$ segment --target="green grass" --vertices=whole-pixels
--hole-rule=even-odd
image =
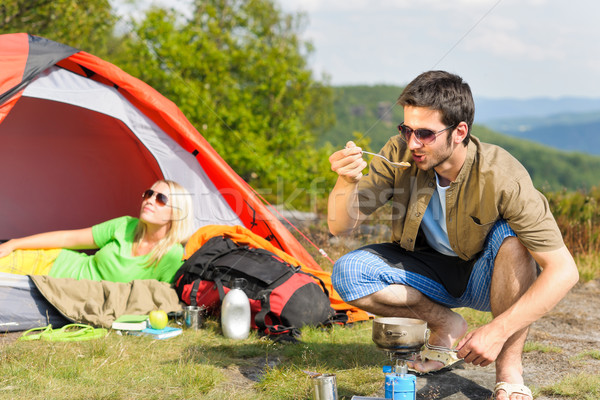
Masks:
[[[594,374],[581,373],[579,374],[570,374],[555,384],[542,388],[539,392],[547,396],[560,396],[573,399],[582,400],[597,400],[600,396],[600,375]]]
[[[600,350],[589,350],[572,357],[573,361],[577,361],[585,359],[589,359],[600,360]]]
[[[524,348],[525,353],[529,352],[552,353],[562,353],[563,350],[559,347],[545,344],[538,342],[530,341],[526,341]]]
[[[371,323],[359,323],[351,327],[327,329],[303,328],[301,344],[281,344],[260,338],[253,332],[248,340],[236,341],[226,339],[221,335],[216,321],[209,319],[205,328],[198,332],[186,331],[183,335],[166,340],[156,341],[146,337],[120,336],[112,332],[105,338],[93,341],[72,343],[20,342],[0,346],[0,399],[57,399],[76,398],[99,399],[171,399],[176,398],[197,399],[306,399],[312,396],[311,378],[304,371],[336,373],[340,398],[350,398],[354,395],[374,396],[382,394],[382,377],[381,366],[387,362],[385,354],[377,349],[371,340]]]

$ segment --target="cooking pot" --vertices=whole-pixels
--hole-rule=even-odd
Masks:
[[[417,351],[422,347],[425,342],[425,338],[427,329],[427,323],[419,319],[392,317],[383,317],[373,319],[372,338],[373,342],[380,348],[387,350],[398,351]]]

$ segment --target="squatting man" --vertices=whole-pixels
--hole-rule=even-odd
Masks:
[[[377,209],[391,200],[392,208],[392,242],[372,244],[346,254],[335,263],[332,276],[334,287],[346,302],[379,316],[417,318],[426,321],[431,332],[429,343],[447,349],[442,351],[425,348],[409,366],[416,372],[425,373],[448,368],[461,361],[484,367],[495,362],[497,382],[493,392],[497,400],[529,400],[533,398],[523,379],[522,353],[529,326],[554,307],[578,281],[577,267],[563,240],[545,197],[535,189],[525,168],[506,151],[496,146],[480,142],[471,132],[474,116],[474,103],[469,85],[456,75],[442,71],[429,71],[420,75],[407,85],[397,101],[404,111],[404,120],[398,127],[399,134],[390,138],[379,153],[393,161],[411,163],[407,168],[396,168],[378,157],[372,158],[367,175],[361,173],[367,166],[361,149],[352,142],[330,156],[331,169],[339,175],[328,202],[328,226],[333,235],[348,234]],[[468,333],[467,322],[452,308],[467,307],[492,313],[493,321]]]

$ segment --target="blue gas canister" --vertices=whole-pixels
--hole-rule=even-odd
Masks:
[[[389,373],[385,375],[385,399],[400,400],[416,400],[416,376],[409,374],[405,374]]]

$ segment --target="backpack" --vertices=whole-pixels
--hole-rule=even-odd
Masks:
[[[174,280],[174,287],[181,301],[189,305],[201,306],[210,314],[215,315],[219,314],[222,300],[236,278],[242,278],[248,283],[243,290],[249,298],[252,317],[250,325],[262,335],[277,336],[284,340],[293,340],[299,336],[299,329],[305,325],[317,325],[335,322],[336,313],[331,306],[328,292],[322,280],[283,260],[273,253],[264,249],[239,245],[228,237],[216,236],[208,240],[186,260],[176,274]]]

